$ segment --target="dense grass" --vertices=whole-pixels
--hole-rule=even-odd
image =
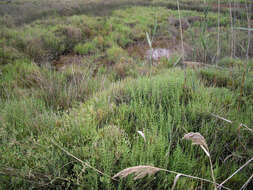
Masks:
[[[162,172],[136,181],[132,177],[116,180],[109,178],[123,169],[139,165],[150,165],[190,175],[212,180],[209,160],[200,147],[191,145],[188,141],[182,139],[185,133],[198,132],[204,136],[209,146],[216,182],[221,183],[253,156],[253,138],[252,131],[248,130],[240,123],[252,130],[253,120],[253,81],[252,42],[249,49],[249,61],[245,60],[248,42],[248,33],[244,31],[234,31],[235,45],[235,54],[231,57],[231,45],[230,16],[227,8],[222,9],[220,41],[221,45],[220,59],[216,59],[217,45],[217,16],[216,7],[204,13],[199,1],[181,1],[184,10],[180,12],[184,23],[188,23],[190,18],[196,18],[183,32],[185,54],[185,61],[189,61],[194,69],[183,69],[178,22],[178,13],[175,2],[155,1],[124,1],[103,3],[99,0],[85,8],[87,2],[82,0],[71,3],[63,0],[58,4],[53,1],[50,9],[49,1],[17,1],[11,3],[1,2],[0,10],[9,11],[10,15],[0,18],[0,185],[0,189],[163,189],[170,189],[174,182],[175,175]],[[252,162],[223,185],[232,189],[239,189],[252,174],[253,167]],[[147,59],[146,52],[150,48],[147,42],[147,32],[153,40],[153,48],[168,48],[171,52],[170,59],[164,58],[157,61]],[[213,189],[213,185],[180,176],[175,189]],[[235,26],[247,26],[246,19],[239,14],[235,19]],[[22,11],[30,9],[20,17],[15,17],[15,9]],[[146,140],[136,131],[142,131],[145,135]],[[231,121],[231,123],[218,118],[217,115]],[[208,0],[208,5],[214,5],[214,0]],[[32,12],[41,6],[40,12]],[[201,69],[193,64],[200,64]],[[95,6],[96,11],[90,14]],[[168,10],[168,6],[175,7]],[[201,11],[194,8],[201,7]]]
[[[53,145],[52,140],[56,141],[67,150],[82,160],[87,161],[98,169],[111,176],[120,170],[129,166],[151,164],[162,168],[166,168],[187,174],[210,178],[210,171],[207,166],[208,160],[204,154],[196,147],[191,147],[189,143],[182,140],[183,134],[192,131],[197,131],[205,136],[210,149],[213,160],[216,179],[221,182],[250,157],[252,148],[252,136],[249,132],[241,130],[239,136],[237,132],[239,123],[251,125],[253,116],[252,105],[245,106],[244,111],[240,113],[237,109],[237,97],[234,92],[225,88],[207,87],[197,81],[196,75],[191,71],[187,71],[188,83],[184,86],[184,73],[179,69],[175,69],[151,78],[141,78],[135,81],[129,80],[114,84],[108,90],[102,91],[85,103],[71,110],[69,114],[60,115],[49,110],[42,101],[33,97],[20,100],[12,100],[2,105],[1,118],[2,131],[1,141],[5,148],[1,150],[1,164],[8,168],[21,168],[22,176],[28,176],[28,172],[44,174],[55,180],[50,186],[66,187],[66,186],[83,188],[122,189],[133,188],[146,189],[171,187],[173,180],[173,176],[161,173],[155,180],[148,178],[141,182],[135,182],[130,179],[118,183],[87,168],[82,171],[82,165],[77,162]],[[246,179],[252,169],[248,168],[244,172],[237,175],[226,185],[230,187],[240,187]],[[185,185],[190,188],[198,187],[198,182],[190,180],[179,180],[177,188],[184,189]],[[231,125],[211,117],[212,112],[233,120],[234,124]],[[8,182],[4,188],[19,187],[25,187],[26,181],[13,181],[11,186]],[[146,144],[137,133],[138,129],[145,133],[147,141]],[[46,179],[34,177],[33,181],[42,183],[46,188]],[[224,160],[232,151],[234,155],[242,155],[225,161]],[[205,184],[205,188],[212,187]]]

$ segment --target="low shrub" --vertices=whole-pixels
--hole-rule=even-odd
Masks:
[[[116,63],[120,61],[120,60],[125,58],[126,56],[127,58],[127,52],[120,47],[119,47],[115,45],[115,46],[112,47],[106,50],[106,54],[108,62],[111,63]]]
[[[91,42],[81,43],[77,44],[74,48],[74,52],[79,54],[82,55],[87,55],[96,53],[97,49],[96,44],[94,41],[89,41]]]

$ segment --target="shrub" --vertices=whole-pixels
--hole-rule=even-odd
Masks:
[[[37,62],[44,60],[46,61],[49,57],[48,56],[48,52],[44,48],[43,40],[40,38],[34,38],[27,41],[22,43],[27,43],[26,48],[25,46],[24,53],[26,54],[32,59]]]
[[[223,70],[209,69],[204,69],[200,70],[200,75],[202,79],[204,79],[207,85],[215,85],[219,87],[227,87],[231,86],[232,87],[234,82],[233,81],[228,71]]]
[[[79,42],[83,40],[83,36],[84,37],[80,28],[77,28],[73,26],[62,26],[64,27],[60,27],[56,32],[56,34],[63,35],[65,39],[64,40],[65,48],[66,46],[65,51],[71,52],[72,51],[73,51],[74,46],[79,43]]]
[[[3,64],[13,63],[14,61],[23,57],[25,56],[23,55],[16,49],[12,47],[5,46],[1,46],[0,48],[0,65]],[[0,44],[1,45],[1,42]]]
[[[81,55],[85,55],[92,54],[96,53],[97,49],[96,44],[94,41],[89,41],[91,42],[81,43],[77,44],[74,48],[74,52],[75,52]]]
[[[123,58],[119,61],[121,62],[116,63],[113,67],[113,71],[115,74],[115,79],[117,80],[126,78],[128,76],[134,77],[136,76],[135,71],[135,65],[133,64],[131,59],[125,59]]]
[[[115,45],[115,46],[112,47],[106,50],[106,54],[108,62],[111,63],[115,63],[119,62],[122,58],[127,57],[127,52],[126,52],[121,48]]]
[[[2,74],[1,78],[0,78],[4,85],[5,84],[10,84],[14,85],[13,88],[16,85],[23,88],[25,87],[29,87],[39,85],[37,86],[41,85],[39,84],[41,80],[41,75],[39,67],[36,64],[32,63],[28,60],[17,60],[12,64],[8,64],[3,67],[2,68]]]
[[[220,61],[219,59],[218,65],[222,67],[238,67],[236,68],[241,67],[243,66],[243,64],[242,60],[238,59],[236,59],[229,57],[226,57],[222,58]]]

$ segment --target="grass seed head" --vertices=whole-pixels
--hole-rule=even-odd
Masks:
[[[140,179],[143,178],[148,175],[150,176],[155,174],[156,173],[162,169],[156,167],[150,166],[143,166],[139,165],[141,166],[136,166],[128,168],[125,169],[119,172],[115,175],[114,174],[113,178],[121,177],[119,178],[124,178],[132,174],[134,174],[135,175],[134,180]]]

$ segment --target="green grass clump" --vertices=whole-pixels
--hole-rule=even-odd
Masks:
[[[33,87],[38,86],[41,84],[41,72],[38,66],[33,63],[30,62],[32,61],[20,59],[22,60],[16,60],[14,63],[5,65],[1,68],[0,85],[0,94],[1,98],[6,99],[12,98],[18,96],[22,97],[26,92],[25,88],[26,89]]]
[[[250,96],[253,91],[252,80],[252,73],[251,73],[247,71],[246,70],[245,79],[243,79],[243,75],[244,69],[242,66],[244,67],[241,62],[237,63],[236,61],[233,65],[235,67],[234,70],[218,69],[203,69],[199,71],[199,74],[202,79],[207,86],[211,85],[220,87],[224,87],[233,90],[241,91],[241,87],[243,92],[246,96]],[[242,63],[244,64],[246,64],[246,63]],[[223,63],[222,61],[221,64]]]
[[[92,68],[77,68],[84,72],[80,72],[73,68],[60,73],[56,71],[46,68],[41,68],[27,60],[20,60],[12,64],[5,65],[2,69],[2,72],[0,78],[0,82],[1,98],[5,99],[14,98],[17,96],[21,96],[22,97],[31,94],[44,101],[47,107],[51,107],[54,109],[67,109],[71,107],[75,102],[81,102],[85,100],[94,93],[97,89],[103,88],[102,81],[103,83],[107,81],[106,77],[101,75],[97,75],[95,80],[91,77],[91,73]]]
[[[229,73],[229,71],[225,70],[207,69],[209,70],[206,69],[202,70],[201,69],[200,74],[201,78],[205,80],[207,85],[214,85],[220,87],[227,87],[231,86],[232,87],[234,82]]]

